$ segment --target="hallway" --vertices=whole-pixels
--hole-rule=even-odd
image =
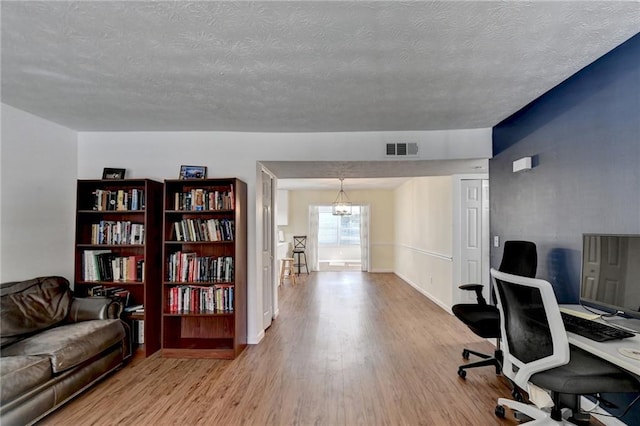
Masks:
[[[161,358],[158,354],[146,359],[139,358],[40,424],[51,425],[172,425],[293,425],[514,425],[514,420],[498,420],[493,413],[497,396],[510,396],[510,390],[502,378],[496,376],[492,368],[473,370],[464,382],[456,373],[463,345],[486,351],[492,347],[474,335],[458,321],[393,274],[372,274],[357,272],[322,272],[309,275],[301,274],[296,287],[286,283],[280,290],[280,313],[260,344],[250,346],[234,361]]]

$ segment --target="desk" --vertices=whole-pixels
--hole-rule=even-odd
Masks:
[[[597,342],[587,338],[569,332],[567,332],[569,343],[584,350],[610,362],[640,377],[640,361],[623,355],[618,352],[618,348],[629,348],[640,349],[640,334],[634,337],[623,339],[604,342]],[[560,305],[560,307],[569,309],[580,312],[588,313],[588,311],[580,305]],[[598,321],[606,323],[606,321],[598,320]]]

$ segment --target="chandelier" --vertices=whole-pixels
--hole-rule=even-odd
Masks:
[[[346,194],[343,189],[343,178],[339,178],[340,182],[340,190],[335,200],[332,204],[332,214],[340,216],[351,215],[352,213],[352,203]]]

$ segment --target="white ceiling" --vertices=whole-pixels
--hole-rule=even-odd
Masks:
[[[85,131],[156,130],[161,131],[186,130],[282,132],[437,130],[491,127],[640,31],[640,4],[636,1],[474,1],[374,2],[352,1],[227,2],[83,1],[1,1],[2,70],[2,102],[76,130]]]

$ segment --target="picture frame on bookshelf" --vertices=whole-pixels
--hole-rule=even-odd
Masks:
[[[207,167],[205,166],[181,165],[179,179],[183,180],[200,179],[206,179],[207,173]]]
[[[111,180],[120,180],[124,179],[125,175],[126,169],[122,168],[104,168],[103,170],[102,179]]]

